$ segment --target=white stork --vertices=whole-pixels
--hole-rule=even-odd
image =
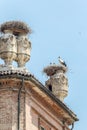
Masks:
[[[63,61],[60,57],[59,55],[58,60],[59,58],[59,63],[66,67],[67,66],[65,62],[66,61]]]

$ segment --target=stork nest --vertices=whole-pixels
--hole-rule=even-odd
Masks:
[[[5,33],[5,30],[10,30],[14,33],[23,34],[27,34],[32,32],[30,28],[23,22],[19,21],[8,21],[10,22],[6,22],[2,24],[1,23],[0,31],[4,33]]]
[[[47,74],[47,76],[51,76],[61,71],[64,73],[68,72],[67,71],[67,67],[55,65],[50,65],[52,66],[49,66],[43,69],[43,72]]]

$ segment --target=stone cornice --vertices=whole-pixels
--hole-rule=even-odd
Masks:
[[[46,102],[53,107],[54,110],[54,107],[57,114],[59,109],[60,109],[60,115],[66,120],[68,124],[72,124],[73,122],[78,121],[78,119],[76,115],[62,102],[53,95],[47,88],[32,75],[30,74],[26,74],[26,75],[22,73],[12,73],[14,72],[8,73],[10,74],[4,72],[2,75],[0,73],[0,79],[6,79],[4,78],[8,79],[13,80],[15,79],[16,82],[16,79],[20,79],[24,79],[27,87],[28,87],[28,86],[32,88],[33,91],[37,93],[40,97],[43,97],[41,98],[45,100],[45,102]]]

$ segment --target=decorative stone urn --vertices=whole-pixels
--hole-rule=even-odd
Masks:
[[[67,70],[67,68],[63,66],[57,65],[53,65],[46,67],[44,70],[44,72],[48,75],[46,76],[50,76],[50,77],[45,83],[47,88],[59,99],[63,102],[64,98],[68,95],[68,80],[66,76],[65,75],[65,74]]]
[[[4,60],[5,64],[5,66],[9,66],[12,65],[12,61],[16,61],[18,65],[18,67],[23,68],[28,60],[30,59],[30,57],[31,43],[28,39],[27,34],[30,33],[31,33],[31,29],[28,27],[27,26],[25,23],[18,21],[9,21],[11,22],[7,22],[1,25],[0,31],[4,34],[2,36],[1,34],[0,41],[0,58]]]
[[[6,66],[7,65],[12,65],[12,61],[15,60],[16,60],[17,56],[17,44],[15,36],[13,34],[9,33],[9,29],[8,32],[7,32],[2,36],[0,38],[0,58],[4,60]]]
[[[18,37],[17,42],[17,58],[18,66],[21,67],[25,66],[25,64],[30,58],[30,57],[31,43],[28,39],[26,35],[24,36],[22,35]]]

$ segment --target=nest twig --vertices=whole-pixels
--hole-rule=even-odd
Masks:
[[[43,69],[43,72],[47,74],[47,76],[51,76],[55,74],[59,71],[63,71],[63,73],[67,72],[67,68],[62,66],[54,65],[50,66],[47,66],[47,67]]]
[[[6,22],[2,24],[1,23],[0,31],[4,33],[6,29],[7,30],[10,30],[14,32],[23,33],[27,34],[32,32],[30,28],[23,22],[19,21],[8,21],[10,22]]]

